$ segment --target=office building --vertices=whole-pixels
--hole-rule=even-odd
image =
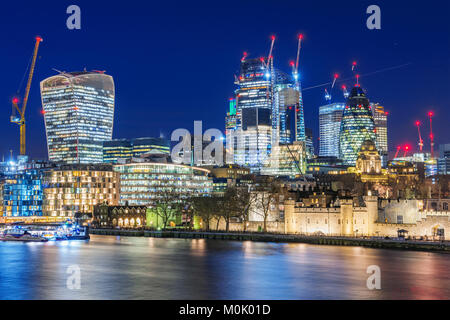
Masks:
[[[43,179],[43,190],[44,194],[43,205],[43,214],[48,216],[59,217],[73,217],[75,213],[93,213],[94,206],[98,204],[105,203],[112,205],[117,205],[119,200],[119,174],[112,169],[112,165],[108,164],[97,164],[93,165],[81,164],[76,164],[68,165],[66,164],[45,172]]]
[[[386,167],[388,159],[388,140],[387,119],[388,113],[383,109],[385,108],[377,103],[371,103],[371,110],[372,110],[376,133],[376,141],[375,141],[377,149],[380,154],[383,167]]]
[[[445,175],[450,175],[450,144],[440,144],[439,147],[439,157],[437,161],[438,167],[438,174]]]
[[[114,171],[120,174],[120,199],[119,204],[124,205],[144,205],[150,207],[154,207],[156,200],[162,198],[167,191],[178,199],[187,198],[193,196],[200,196],[209,195],[212,191],[212,179],[208,176],[210,171],[206,169],[185,165],[169,163],[143,162],[136,163],[118,164],[114,166]]]
[[[363,143],[367,140],[376,141],[375,128],[374,120],[368,99],[362,88],[357,84],[352,90],[345,106],[341,123],[340,135],[339,137],[340,157],[343,161],[344,165],[354,166],[360,149]]]
[[[146,155],[154,155],[159,154],[170,155],[170,144],[168,140],[161,138],[143,137],[145,138],[125,139],[116,139],[103,142],[103,162],[108,163],[117,163],[119,159],[128,159],[134,157],[140,157]]]
[[[319,155],[322,157],[334,157],[339,158],[339,139],[341,123],[344,107],[345,109],[345,103],[334,103],[326,105],[319,107]]]
[[[241,61],[240,73],[236,83],[239,87],[236,91],[236,112],[238,116],[236,130],[231,131],[227,131],[228,136],[233,136],[227,140],[231,141],[232,152],[234,156],[234,163],[249,167],[254,172],[258,172],[270,153],[272,137],[272,124],[271,120],[272,104],[272,90],[273,86],[272,81],[274,73],[272,65],[266,66],[263,58],[259,59],[250,59]]]
[[[84,72],[62,72],[58,75],[47,78],[40,83],[43,110],[47,140],[48,156],[50,161],[69,164],[81,163],[101,163],[103,159],[103,141],[111,140],[113,127],[114,105],[114,83],[112,77],[101,72]]]

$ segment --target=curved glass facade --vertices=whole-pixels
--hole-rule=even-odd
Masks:
[[[364,141],[369,140],[376,141],[375,126],[373,117],[369,101],[361,87],[355,86],[352,90],[345,106],[342,118],[339,141],[340,153],[340,157],[345,165],[349,165],[354,166],[360,149]]]
[[[47,139],[48,155],[50,161],[72,164],[77,163],[101,163],[103,159],[103,141],[111,140],[113,127],[114,105],[114,83],[112,77],[99,72],[73,72],[71,73],[63,73],[46,79],[41,82],[41,95]]]
[[[208,176],[209,170],[189,166],[166,163],[133,163],[121,165],[115,165],[113,170],[120,173],[120,204],[137,205],[146,205],[151,207],[156,199],[160,198],[162,192],[169,191],[179,195],[179,199],[194,196],[209,195],[212,191],[213,186],[212,179]]]

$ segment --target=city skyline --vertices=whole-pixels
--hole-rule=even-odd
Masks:
[[[167,138],[176,127],[191,129],[194,120],[203,120],[205,128],[219,128],[224,132],[223,116],[235,88],[232,78],[239,70],[239,61],[243,51],[248,51],[250,57],[266,56],[270,43],[270,35],[274,34],[277,38],[274,49],[274,61],[284,71],[289,71],[289,61],[296,57],[296,37],[300,31],[305,35],[300,61],[300,72],[302,83],[306,127],[313,128],[316,153],[318,149],[319,106],[324,104],[323,87],[308,89],[331,80],[332,73],[338,72],[344,80],[352,77],[350,69],[351,61],[358,60],[358,71],[361,75],[361,83],[373,101],[381,103],[389,113],[389,147],[391,154],[397,144],[409,144],[416,150],[417,140],[414,122],[421,119],[425,145],[424,150],[429,150],[428,131],[426,113],[432,109],[436,116],[433,129],[435,133],[435,151],[440,143],[447,143],[448,129],[446,125],[444,78],[448,64],[442,55],[448,47],[448,41],[437,43],[431,39],[437,36],[436,20],[420,22],[421,32],[432,37],[421,37],[421,41],[431,50],[424,50],[421,45],[413,51],[410,33],[400,41],[400,35],[409,30],[400,19],[394,20],[387,15],[385,25],[395,35],[390,35],[381,30],[374,34],[365,28],[362,17],[357,19],[349,18],[345,23],[350,29],[350,35],[359,36],[358,48],[345,41],[336,41],[335,37],[326,35],[325,28],[305,16],[301,23],[282,23],[275,17],[262,25],[261,29],[253,30],[248,22],[243,26],[252,33],[239,32],[232,25],[226,36],[219,41],[227,50],[212,46],[212,32],[193,34],[211,21],[205,18],[197,19],[194,25],[181,34],[181,43],[174,47],[170,41],[175,34],[173,29],[152,33],[157,40],[161,56],[154,53],[151,59],[132,59],[132,55],[124,55],[123,49],[108,42],[111,38],[99,24],[92,22],[91,15],[100,9],[91,4],[83,6],[84,24],[79,35],[67,30],[64,25],[55,29],[57,22],[49,21],[47,27],[40,19],[32,18],[29,25],[23,26],[10,34],[15,34],[11,55],[3,58],[3,63],[8,62],[4,69],[8,75],[8,82],[1,81],[3,89],[2,100],[4,105],[9,105],[30,54],[33,38],[38,33],[44,38],[39,53],[35,76],[33,80],[27,117],[29,154],[35,158],[46,158],[44,123],[42,115],[38,83],[47,77],[55,74],[54,68],[75,72],[84,68],[106,70],[117,82],[115,123],[113,138],[129,138],[143,136],[159,136],[162,132]],[[0,144],[2,155],[8,157],[11,148],[17,156],[19,144],[17,128],[6,121],[0,130],[4,138]],[[186,46],[190,47],[187,64],[180,59],[181,70],[175,73],[171,65],[177,50],[184,57]],[[202,84],[204,93],[199,100],[195,87],[199,77],[214,76],[217,81]],[[372,56],[370,52],[375,46],[381,49],[395,48],[389,58]],[[221,61],[220,68],[197,68],[201,60],[217,59]],[[344,83],[351,88],[353,79],[338,84],[331,93],[335,102],[344,100],[339,88]],[[134,54],[142,57],[137,51],[152,46],[145,41],[134,42]],[[167,92],[172,91],[175,83],[190,83],[176,88],[179,94],[167,97]],[[362,5],[350,9],[349,17],[364,9]],[[181,11],[175,10],[168,20],[182,17]],[[77,45],[75,57],[70,50],[62,53],[62,50]],[[342,14],[342,9],[331,5],[327,10],[337,10],[336,15]],[[244,15],[251,7],[246,4],[238,15]],[[339,52],[331,51],[319,52],[330,46],[336,48]],[[319,9],[314,5],[306,5],[312,13]],[[27,16],[31,14],[32,7],[20,13]],[[164,13],[165,17],[169,14],[164,6],[157,9]],[[114,17],[118,8],[114,7],[108,13]],[[129,45],[132,37],[119,39]],[[405,9],[414,12],[419,9],[411,6]],[[219,20],[225,18],[225,13],[217,14]],[[167,71],[163,72],[157,64],[163,64]],[[136,25],[130,20],[125,29]],[[153,70],[154,77],[149,77],[147,70]],[[383,69],[396,66],[402,66],[391,70]],[[193,77],[193,81],[186,81],[185,77]],[[127,64],[119,57],[126,57]],[[188,22],[182,19],[180,26]],[[400,100],[398,92],[404,92]],[[218,28],[214,23],[211,30]],[[206,47],[211,48],[203,55]],[[103,34],[106,39],[98,39]]]

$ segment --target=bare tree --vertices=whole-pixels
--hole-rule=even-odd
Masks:
[[[166,189],[159,193],[159,198],[155,201],[155,205],[154,212],[162,219],[163,223],[163,228],[165,229],[167,227],[168,221],[176,216],[177,210],[179,207],[178,195],[171,191]]]
[[[260,185],[256,191],[256,197],[255,201],[254,210],[255,214],[259,215],[263,220],[263,232],[267,232],[267,221],[269,217],[271,210],[272,206],[278,205],[278,199],[281,190],[279,186],[276,182],[267,182]]]
[[[233,198],[235,210],[236,210],[235,214],[240,218],[243,224],[243,232],[247,231],[247,225],[249,218],[250,208],[256,204],[257,194],[250,192],[249,187],[235,187],[235,197]]]
[[[214,213],[216,202],[214,198],[210,197],[194,197],[190,199],[191,206],[192,208],[193,214],[199,216],[202,220],[205,225],[206,232],[210,230],[210,225],[211,221],[214,217]]]

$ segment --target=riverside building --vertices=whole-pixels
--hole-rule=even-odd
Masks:
[[[213,186],[212,180],[209,176],[210,171],[206,169],[202,168],[185,165],[169,163],[151,162],[133,162],[135,163],[118,164],[114,166],[114,171],[120,175],[120,205],[145,205],[152,208],[155,204],[155,201],[161,198],[167,192],[179,199],[187,198],[193,196],[205,196],[211,194]]]
[[[112,205],[117,205],[119,200],[119,173],[112,171],[112,165],[104,164],[86,165],[88,164],[74,164],[72,165],[62,165],[57,168],[46,171],[43,178],[43,215],[57,217],[73,217],[75,213],[92,213],[95,205],[105,203]]]
[[[40,83],[41,96],[44,116],[49,160],[53,162],[70,164],[79,163],[103,163],[103,142],[112,138],[114,107],[114,98],[115,92],[113,78],[101,72],[84,72],[64,72],[46,79]]]

